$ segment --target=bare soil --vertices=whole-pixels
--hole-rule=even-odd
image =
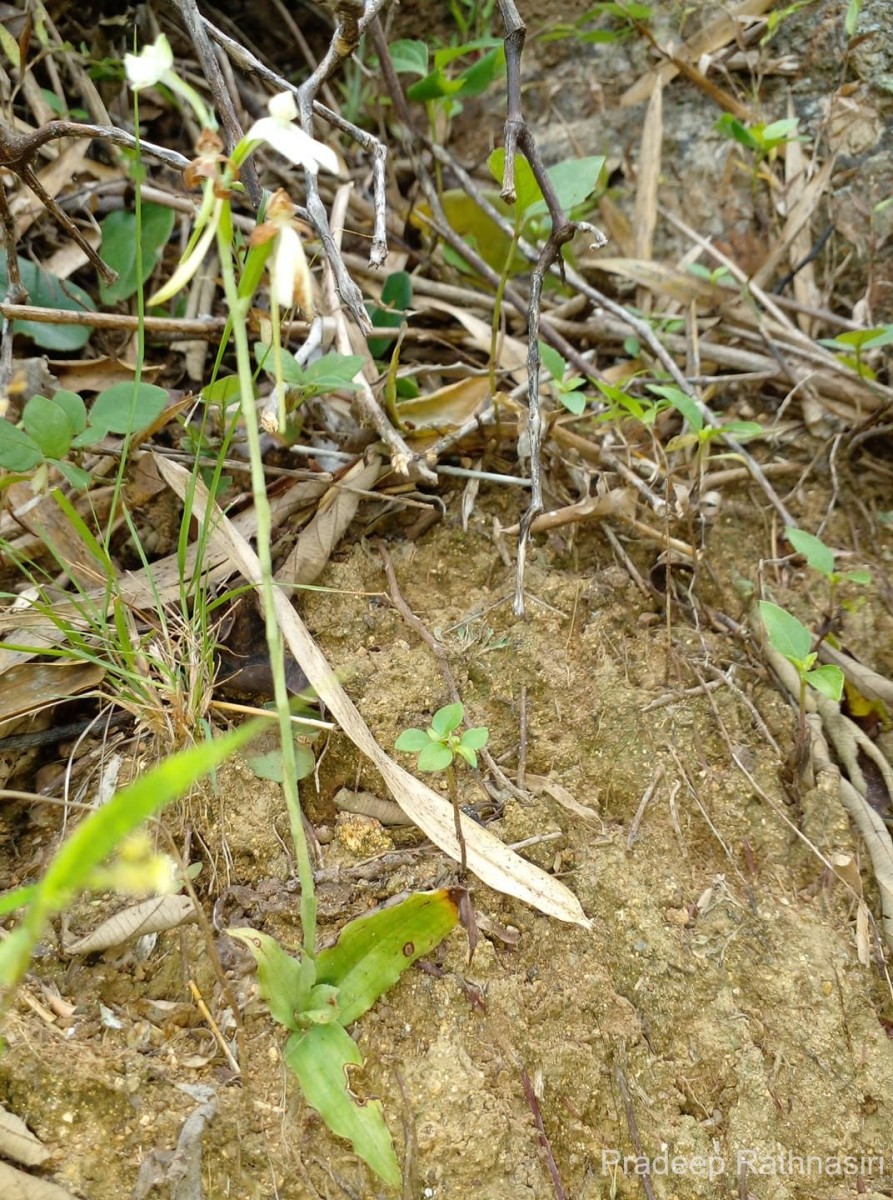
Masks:
[[[566,879],[595,923],[591,933],[557,924],[477,885],[474,904],[483,915],[519,934],[516,944],[484,936],[470,965],[464,935],[457,931],[436,956],[436,974],[415,969],[360,1023],[359,1040],[367,1061],[357,1090],[380,1096],[409,1171],[406,1195],[434,1197],[548,1197],[552,1188],[521,1079],[530,1076],[567,1196],[641,1195],[635,1164],[615,1168],[617,1156],[646,1155],[656,1196],[844,1197],[858,1190],[888,1195],[893,1179],[888,1136],[893,1078],[889,986],[882,969],[857,963],[853,902],[799,835],[830,852],[860,855],[839,806],[819,789],[794,808],[780,781],[781,763],[754,720],[758,712],[783,747],[791,746],[796,717],[743,646],[707,628],[667,621],[643,597],[596,530],[539,549],[530,569],[530,619],[516,621],[507,598],[512,582],[488,535],[493,498],[485,496],[467,534],[450,517],[416,544],[393,547],[401,584],[413,610],[444,638],[471,720],[489,725],[495,754],[510,768],[517,763],[520,693],[526,688],[528,774],[547,777],[594,811],[587,820],[546,795],[526,805],[509,798],[493,827],[507,843],[556,834],[521,851]],[[50,946],[37,976],[77,1005],[72,1017],[49,1027],[21,1004],[8,1029],[9,1051],[0,1064],[2,1097],[53,1148],[53,1178],[94,1200],[130,1195],[148,1151],[171,1150],[204,1085],[220,1106],[202,1141],[205,1196],[294,1197],[379,1194],[368,1176],[301,1102],[283,1075],[275,1029],[253,994],[253,978],[224,938],[220,949],[245,1005],[249,1059],[239,1082],[229,1079],[206,1026],[190,1003],[184,980],[195,979],[214,1012],[222,1005],[201,932],[163,934],[146,962],[128,955],[58,962]],[[305,610],[314,632],[384,746],[446,699],[436,661],[382,599],[378,558],[361,542],[332,565]],[[237,762],[220,772],[217,792],[188,812],[210,852],[203,888],[237,906],[239,918],[298,945],[297,907],[278,791]],[[318,791],[304,795],[324,838],[323,863],[343,869],[320,888],[321,909],[331,929],[385,896],[454,879],[454,866],[408,831],[381,831],[371,860],[340,834],[331,799],[341,785],[383,790],[337,733],[322,761]],[[749,546],[764,536],[756,497],[739,494],[708,536],[715,593],[735,611],[729,576],[754,570]],[[853,647],[890,646],[891,613],[870,601],[852,623]],[[683,691],[731,667],[733,686],[689,696]],[[881,579],[892,548],[889,540],[867,558]],[[643,794],[657,782],[631,846],[630,834]],[[627,549],[644,572],[655,554],[633,543]],[[688,1166],[661,1176],[664,1152]],[[793,604],[804,596],[803,578],[790,579]],[[474,783],[466,785],[469,804],[488,798]],[[733,752],[762,792],[734,765]],[[116,1018],[107,1028],[99,1004]]]

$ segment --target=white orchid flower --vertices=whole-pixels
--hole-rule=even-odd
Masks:
[[[263,141],[294,164],[305,168],[315,174],[321,167],[335,174],[339,169],[338,157],[331,149],[308,135],[294,122],[299,113],[293,95],[289,92],[282,92],[271,98],[268,104],[269,116],[256,121],[248,131],[245,139],[249,142]]]
[[[124,58],[125,71],[131,88],[135,91],[154,86],[161,82],[165,74],[173,69],[173,53],[166,35],[160,34],[155,43],[144,46],[139,55],[127,53]]]
[[[301,237],[294,221],[294,206],[286,192],[280,188],[271,198],[267,207],[266,220],[251,233],[251,245],[273,244],[267,264],[269,273],[271,301],[280,308],[290,308],[297,304],[308,318],[313,317],[312,281]]]
[[[212,112],[194,88],[179,77],[173,69],[174,59],[172,49],[166,35],[160,34],[153,44],[144,46],[139,55],[126,54],[124,61],[126,75],[132,91],[137,92],[161,83],[178,95],[190,105],[202,126],[208,129],[216,129],[216,121]]]

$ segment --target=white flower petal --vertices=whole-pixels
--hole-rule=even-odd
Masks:
[[[268,109],[270,116],[279,121],[290,122],[296,119],[298,115],[298,110],[294,96],[290,91],[279,93],[271,98],[268,103]]]
[[[304,167],[315,174],[320,167],[337,174],[339,167],[337,156],[330,148],[312,138],[297,126],[289,121],[282,121],[272,116],[256,121],[246,135],[250,141],[262,140],[293,163]]]
[[[126,54],[124,59],[125,71],[131,87],[134,91],[156,85],[173,66],[173,53],[166,35],[160,34],[155,43],[143,47],[140,55]]]
[[[306,314],[312,310],[312,287],[308,266],[300,237],[293,227],[285,226],[277,234],[276,243],[270,263],[271,299],[282,308],[290,308],[297,301]]]

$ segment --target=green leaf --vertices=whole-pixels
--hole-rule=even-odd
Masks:
[[[539,342],[538,347],[541,360],[543,364],[553,378],[559,382],[563,381],[567,368],[567,363],[559,352],[544,342]]]
[[[581,415],[585,410],[587,403],[587,398],[585,394],[579,391],[573,390],[560,392],[559,398],[562,405],[575,416]]]
[[[441,707],[434,715],[431,722],[432,728],[439,737],[444,737],[453,732],[462,722],[464,715],[464,706],[459,702]]]
[[[353,920],[342,929],[334,945],[320,952],[316,960],[317,983],[328,983],[338,988],[341,1023],[348,1025],[360,1018],[399,978],[401,974],[419,958],[429,953],[457,924],[459,892],[454,889],[439,889],[434,891],[414,893],[402,901]]]
[[[18,42],[4,25],[0,24],[0,48],[12,65],[17,71],[21,69],[21,55]]]
[[[780,144],[796,136],[800,118],[785,118],[763,127],[759,136],[764,145],[768,148]]]
[[[840,702],[843,692],[845,679],[844,672],[838,667],[828,663],[807,672],[805,678],[810,685],[822,694],[836,702]]]
[[[419,770],[428,773],[436,773],[444,770],[451,764],[453,757],[453,752],[441,743],[430,741],[419,753],[417,764]]]
[[[598,187],[606,161],[604,156],[588,156],[580,158],[564,160],[547,169],[547,173],[560,204],[565,211],[575,208],[584,202]],[[528,216],[548,211],[544,200],[531,208]]]
[[[119,275],[111,285],[100,281],[100,298],[104,304],[113,304],[129,298],[146,282],[157,264],[172,233],[175,216],[173,209],[150,203],[143,203],[141,210],[141,220],[139,229],[136,213],[125,211],[112,212],[99,224],[102,232],[101,256]]]
[[[460,743],[456,748],[456,753],[473,769],[477,769],[477,757],[474,749]]]
[[[848,38],[852,38],[855,35],[862,4],[862,0],[849,0],[845,16],[845,31]]]
[[[474,727],[464,731],[461,736],[460,745],[476,750],[484,749],[489,739],[489,730],[485,727]]]
[[[53,463],[67,481],[74,487],[82,490],[88,488],[92,481],[92,477],[89,472],[65,460],[58,460]]]
[[[292,1033],[283,1052],[286,1065],[295,1075],[307,1103],[316,1110],[333,1133],[349,1141],[355,1152],[387,1185],[397,1188],[403,1180],[379,1100],[357,1101],[349,1087],[348,1066],[362,1067],[363,1061],[359,1049],[343,1027],[338,1023],[325,1025],[316,1024],[302,1034]]]
[[[29,471],[38,466],[43,460],[44,456],[40,448],[34,440],[7,419],[0,418],[0,466],[12,471],[21,472]]]
[[[660,396],[669,401],[671,405],[677,409],[695,433],[700,433],[704,425],[704,418],[697,404],[693,398],[672,385],[648,385],[648,390],[654,394]]]
[[[482,94],[505,69],[505,56],[504,47],[500,45],[483,55],[474,63],[462,71],[458,77],[460,87],[456,94],[465,97],[472,97]]]
[[[304,369],[300,368],[291,356],[284,356],[285,371],[284,376],[287,382],[301,388],[312,389],[315,394],[322,394],[328,391],[343,390],[355,390],[360,386],[352,381],[367,361],[360,355],[342,355],[332,351],[321,357]],[[291,368],[287,367],[291,357]],[[289,377],[296,371],[294,378]]]
[[[395,748],[400,751],[411,752],[416,753],[432,743],[426,731],[415,728],[411,728],[402,732],[397,739],[395,743]]]
[[[53,401],[42,395],[36,394],[27,401],[23,411],[22,420],[25,431],[37,443],[45,457],[54,458],[62,458],[70,448],[75,431],[64,409]]]
[[[757,422],[743,421],[732,421],[725,423],[716,430],[716,436],[729,435],[739,440],[760,436],[765,432],[762,426]]]
[[[85,886],[94,870],[140,825],[185,791],[203,775],[210,771],[258,732],[258,723],[249,722],[225,736],[204,742],[171,756],[115,796],[106,804],[87,815],[60,846],[38,884],[26,914],[15,933],[17,950],[13,953],[7,950],[11,937],[4,943],[0,955],[0,985],[15,984],[25,974],[32,951],[41,937],[46,922],[68,905],[77,891]]]
[[[86,407],[83,400],[79,394],[67,390],[61,389],[55,392],[52,398],[54,403],[58,405],[66,413],[75,434],[82,432],[86,426],[87,420]]]
[[[241,398],[241,385],[237,375],[222,377],[203,387],[200,394],[203,400],[207,402],[225,406]]]
[[[62,309],[68,311],[95,311],[95,304],[84,290],[68,280],[62,281],[46,272],[29,260],[18,257],[20,277],[32,304],[38,307]],[[45,349],[56,351],[76,351],[86,345],[92,331],[89,327],[78,325],[56,325],[34,321],[15,320],[12,327],[14,332],[23,334]],[[8,290],[7,258],[4,251],[0,251],[0,294]]]
[[[803,530],[793,527],[788,527],[785,531],[785,536],[796,552],[805,558],[809,566],[827,578],[833,574],[835,557],[833,551],[817,537]]]
[[[406,91],[407,98],[415,102],[425,102],[452,96],[461,91],[462,85],[461,81],[451,79],[442,68],[437,68],[424,78],[413,84]]]
[[[389,275],[381,290],[381,306],[369,305],[369,316],[374,326],[388,328],[399,328],[405,318],[405,314],[412,302],[412,287],[411,276],[403,270]],[[370,337],[367,342],[371,355],[376,359],[384,357],[393,343],[392,339],[376,338]]]
[[[725,113],[714,123],[714,129],[731,138],[752,151],[757,151],[761,149],[761,143],[740,121],[729,113]]]
[[[109,432],[121,434],[136,432],[153,424],[163,411],[168,402],[168,392],[163,388],[143,382],[136,383],[122,382],[111,386],[96,397],[90,412],[90,422],[95,431],[103,430],[101,436]]]
[[[388,49],[394,69],[399,73],[410,73],[424,76],[428,72],[429,62],[429,53],[426,42],[411,39],[398,39],[391,44]]]
[[[525,157],[517,154],[514,159],[516,200],[513,211],[516,227],[520,228],[533,206],[543,201],[542,192]],[[505,148],[497,148],[488,156],[488,167],[496,182],[502,185],[504,176]]]
[[[252,954],[257,965],[259,990],[274,1019],[293,1031],[300,1028],[297,1016],[306,1006],[315,980],[314,960],[305,957],[300,960],[288,954],[273,937],[250,928],[239,928],[226,931],[230,936],[242,942]]]
[[[872,579],[871,572],[866,569],[857,569],[843,574],[842,578],[848,582],[858,585],[865,586],[870,584]]]
[[[812,643],[812,636],[807,628],[794,616],[777,605],[768,601],[760,601],[759,605],[761,617],[771,644],[781,654],[793,662],[802,662],[808,656]]]

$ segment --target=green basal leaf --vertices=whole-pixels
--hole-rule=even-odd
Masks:
[[[805,558],[809,566],[827,578],[830,578],[834,571],[834,553],[821,539],[803,530],[793,527],[787,527],[785,531],[785,536],[796,552]]]
[[[64,409],[53,401],[44,396],[36,394],[29,399],[24,408],[22,415],[22,420],[25,431],[37,443],[46,458],[63,458],[70,448],[75,431]]]
[[[333,946],[320,952],[316,960],[317,983],[327,983],[338,988],[341,1023],[352,1024],[369,1009],[381,995],[395,984],[403,972],[417,959],[430,952],[457,924],[460,893],[457,889],[439,889],[434,891],[416,893],[397,903],[358,918],[344,927]]]
[[[341,1020],[338,999],[338,988],[328,984],[318,984],[311,989],[305,1006],[298,1015],[299,1024],[303,1029],[312,1024],[325,1025]]]
[[[434,715],[430,724],[438,737],[443,737],[451,733],[458,728],[464,718],[464,706],[459,702],[441,707]]]
[[[808,629],[794,616],[774,603],[767,601],[760,601],[759,605],[761,617],[771,644],[782,655],[792,661],[801,662],[808,657],[812,641],[812,636]]]
[[[43,453],[33,438],[6,419],[0,418],[0,466],[12,471],[27,472],[38,466],[44,459]]]
[[[257,966],[259,991],[274,1019],[291,1030],[300,1029],[298,1015],[306,1007],[315,979],[315,965],[312,959],[305,957],[298,959],[288,954],[272,936],[249,928],[228,929],[228,935],[243,943],[254,957]]]
[[[130,298],[148,279],[158,262],[173,230],[175,215],[173,209],[145,202],[141,210],[141,225],[138,229],[136,213],[125,211],[112,212],[101,221],[102,240],[100,252],[103,258],[119,275],[112,284],[100,283],[100,296],[103,304],[113,304]]]
[[[341,1024],[316,1025],[302,1033],[292,1033],[284,1048],[284,1060],[297,1079],[305,1100],[316,1110],[333,1133],[349,1141],[355,1152],[390,1187],[400,1187],[402,1178],[390,1134],[385,1123],[381,1103],[377,1100],[358,1101],[351,1093],[347,1068],[364,1064],[359,1049]]]
[[[19,274],[32,304],[38,307],[62,309],[68,311],[95,311],[95,305],[90,296],[81,288],[69,280],[62,281],[46,272],[29,260],[18,257]],[[89,339],[91,331],[90,327],[79,325],[55,325],[41,322],[15,320],[12,325],[13,331],[31,338],[37,345],[52,351],[72,351],[82,349]],[[7,259],[5,252],[0,251],[0,294],[8,291]]]
[[[452,764],[453,752],[447,747],[441,743],[429,740],[425,747],[421,749],[418,756],[417,765],[419,770],[428,773],[436,773],[444,770]]]
[[[143,382],[135,383],[123,382],[111,386],[97,396],[90,411],[90,422],[95,436],[101,429],[103,436],[107,433],[129,434],[144,429],[153,424],[161,414],[168,402],[168,391],[155,385]]]
[[[24,907],[30,903],[38,889],[34,884],[17,888],[11,891],[4,892],[0,897],[0,917],[4,917],[20,908]]]
[[[400,734],[395,743],[395,748],[400,751],[416,753],[430,744],[431,740],[426,731],[416,728],[412,728],[404,731]]]
[[[822,694],[836,702],[840,701],[843,693],[845,678],[843,671],[838,667],[830,664],[826,664],[806,672],[805,679],[810,685]]]

